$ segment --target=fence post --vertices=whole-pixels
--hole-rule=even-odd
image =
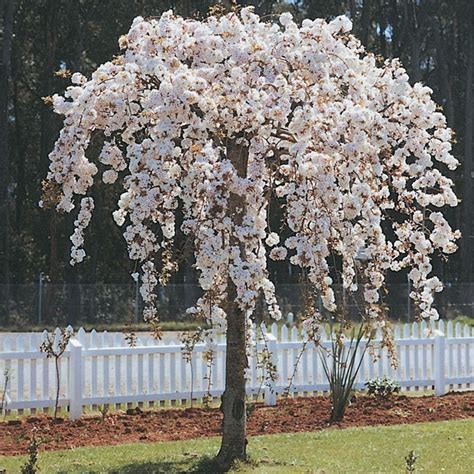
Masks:
[[[272,406],[276,405],[277,401],[277,394],[276,389],[277,387],[276,380],[269,379],[265,387],[265,391],[264,395],[265,401],[265,405]],[[276,337],[270,333],[266,333],[267,344],[268,350],[269,350],[273,366],[277,369],[278,367],[277,342]],[[274,376],[279,376],[275,372]]]
[[[444,395],[446,393],[445,380],[445,337],[443,332],[437,330],[435,331],[434,346],[434,363],[435,395],[438,396]]]
[[[82,350],[83,348],[80,342],[76,339],[71,339],[69,343],[70,345],[69,370],[68,374],[69,378],[69,415],[70,419],[74,420],[78,418],[82,415],[82,405],[83,383],[83,365]]]

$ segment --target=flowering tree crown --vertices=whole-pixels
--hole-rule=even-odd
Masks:
[[[329,22],[305,19],[299,27],[288,12],[281,15],[278,23],[265,23],[249,7],[240,12],[203,20],[183,19],[168,11],[158,19],[135,18],[129,33],[119,39],[124,54],[99,67],[89,80],[77,72],[72,77],[73,84],[64,95],[53,97],[55,111],[65,116],[63,129],[52,153],[48,182],[59,191],[56,208],[67,213],[74,209],[77,196],[82,196],[72,241],[71,264],[84,260],[84,234],[95,204],[88,194],[99,173],[104,184],[119,181],[124,188],[112,217],[123,227],[130,257],[142,264],[141,293],[146,303],[145,319],[155,319],[154,289],[160,279],[163,284],[176,267],[173,250],[176,237],[176,216],[178,207],[183,216],[182,229],[193,249],[203,295],[189,312],[201,314],[217,328],[225,326],[225,303],[231,284],[240,310],[253,313],[258,296],[263,293],[271,315],[281,317],[267,268],[268,259],[285,260],[304,269],[329,311],[336,311],[330,262],[334,254],[340,258],[342,283],[349,292],[359,288],[355,261],[362,248],[367,258],[362,281],[367,319],[377,321],[381,317],[377,308],[386,272],[411,267],[410,276],[422,317],[436,319],[432,293],[443,288],[437,277],[431,276],[431,255],[436,252],[453,253],[458,232],[453,232],[439,208],[458,205],[451,180],[439,170],[456,168],[457,162],[451,154],[450,131],[432,99],[430,89],[418,83],[411,87],[407,74],[396,59],[379,64],[350,33],[351,21],[343,16]],[[284,207],[284,220],[278,228],[269,228],[272,201]],[[98,159],[91,158],[88,150],[97,132],[102,138]]]

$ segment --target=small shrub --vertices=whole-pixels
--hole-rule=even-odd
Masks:
[[[46,353],[47,358],[51,358],[55,361],[56,383],[56,393],[54,411],[54,417],[55,421],[57,418],[60,390],[60,368],[59,364],[62,356],[66,350],[70,340],[74,336],[74,332],[67,328],[60,330],[59,339],[56,340],[56,334],[48,334],[40,347],[40,351]]]
[[[38,457],[38,453],[39,443],[36,438],[35,434],[33,431],[28,449],[29,457],[25,464],[21,468],[21,474],[35,474],[39,472],[39,469],[37,465]]]
[[[8,385],[10,381],[11,377],[11,370],[7,368],[6,368],[3,373],[4,377],[4,381],[1,394],[0,407],[0,413],[4,412],[4,418],[6,417],[7,411],[7,395]]]
[[[400,392],[400,385],[394,380],[384,377],[383,379],[377,378],[367,381],[365,384],[368,390],[368,395],[374,395],[381,398],[387,398],[396,393]]]
[[[411,473],[415,472],[415,465],[417,458],[417,456],[413,450],[411,450],[407,456],[405,458],[406,473]]]
[[[254,413],[256,408],[256,403],[254,402],[248,402],[246,405],[246,416],[248,420]]]
[[[324,372],[329,382],[330,390],[331,408],[330,423],[341,421],[345,415],[345,411],[351,400],[353,395],[353,387],[366,351],[369,345],[371,338],[371,334],[364,345],[360,344],[365,335],[365,330],[362,324],[357,333],[353,328],[350,338],[345,343],[345,339],[342,329],[335,333],[331,333],[331,348],[328,354],[320,348],[319,352],[320,358]]]
[[[98,409],[102,417],[102,421],[106,421],[105,420],[109,412],[109,405],[107,404],[103,404],[98,407]]]

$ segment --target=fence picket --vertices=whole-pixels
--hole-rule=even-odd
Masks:
[[[453,324],[451,320],[447,322],[446,329],[446,334],[449,338],[453,337]]]
[[[442,333],[446,332],[445,331],[444,322],[443,320],[439,320],[438,323],[437,330]],[[435,323],[434,321],[430,321],[430,323],[434,324]]]
[[[159,387],[160,393],[166,393],[165,380],[165,354],[160,352],[159,357]],[[196,359],[196,355],[197,354],[193,353],[193,357],[194,361],[193,362],[194,370],[196,371],[197,366]]]
[[[319,356],[317,352],[318,348],[313,344],[311,348],[311,354],[312,374],[312,385],[317,385],[318,381],[318,370]]]
[[[291,364],[289,369],[291,378],[294,373],[294,379],[291,384],[296,385],[300,384],[300,371],[294,369],[301,369],[298,367],[296,367],[298,355],[301,349],[300,347],[296,347],[291,350]],[[291,331],[291,342],[298,342],[298,330],[294,325]]]
[[[87,335],[87,334],[82,326],[77,332],[75,336],[75,337],[83,347],[88,347],[88,345],[86,341]]]
[[[288,349],[283,349],[282,354],[282,365],[281,370],[282,374],[283,388],[285,389],[287,388],[289,383],[288,366]]]
[[[120,355],[116,355],[115,358],[115,362],[114,366],[115,370],[115,383],[114,381],[115,389],[115,394],[119,396],[122,395],[121,376],[122,375],[121,364],[122,357]]]
[[[59,343],[61,336],[61,332],[59,328],[56,328],[54,332],[54,337],[55,347],[57,347]]]
[[[454,350],[453,344],[449,343],[447,344],[448,352],[448,371],[447,375],[449,377],[447,378],[455,376],[454,365],[454,353],[453,348]],[[450,338],[453,336],[452,331],[452,326],[448,325],[447,328],[449,334],[451,335],[447,337]]]
[[[139,394],[143,393],[144,389],[144,359],[143,354],[138,354],[137,359],[137,390]]]
[[[103,397],[108,398],[110,394],[110,369],[109,365],[110,357],[107,353],[103,358]],[[102,340],[102,347],[108,347],[108,333],[104,332]]]
[[[17,395],[20,399],[24,399],[24,359],[19,359],[17,363]],[[22,352],[25,350],[24,345],[24,336],[21,335],[16,337],[16,349],[18,352]]]
[[[383,368],[383,357],[384,351],[381,345],[378,351],[377,370],[377,377],[379,378],[383,378],[385,374],[384,375]],[[376,334],[376,338],[377,342],[382,340],[382,334],[380,329],[378,329]],[[380,342],[379,342],[380,345],[382,343]]]
[[[96,356],[92,356],[91,359],[91,397],[93,398],[97,396],[98,374],[98,357]],[[92,333],[91,335],[91,347],[96,347],[95,343],[92,338]]]
[[[398,363],[397,366],[397,376],[396,378],[399,383],[402,379],[402,364],[401,353],[401,349],[400,345],[396,345],[396,354]],[[395,327],[394,336],[395,340],[400,340],[401,338],[401,334],[399,325]]]
[[[176,361],[175,357],[176,357],[175,353],[171,353],[170,356],[170,370],[169,374],[170,380],[170,392],[175,394],[176,390]]]
[[[204,358],[202,353],[200,358],[199,356],[199,359],[201,379],[200,381],[201,383],[200,389],[204,392],[208,391],[207,390],[207,385],[208,379],[207,381],[208,373],[208,367],[207,362]]]
[[[114,392],[116,396],[121,396],[123,392],[122,389],[122,359],[121,355],[115,355],[114,360]],[[116,334],[113,339],[114,339],[114,343],[115,347],[120,347],[121,343],[121,336],[118,334]]]
[[[456,344],[455,351],[457,356],[456,359],[456,377],[461,377],[462,375],[462,345],[460,344]],[[458,338],[462,337],[461,326],[461,325],[458,321],[455,326],[455,328],[454,333],[456,338]],[[462,385],[458,384],[458,388]]]
[[[423,346],[417,345],[419,344],[414,343],[412,347],[413,347],[414,365],[413,372],[414,380],[420,380],[419,361],[419,349]],[[420,338],[419,337],[418,329],[418,325],[415,321],[413,324],[413,330],[412,335],[413,333],[413,338],[415,341]],[[421,388],[418,384],[414,386],[416,391],[417,391]]]
[[[366,358],[367,354],[366,352],[362,354],[361,362],[359,372],[358,382],[363,386],[365,383],[367,379],[366,372]],[[359,352],[363,352],[363,347],[361,347]]]
[[[37,359],[33,357],[30,361],[29,387],[29,400],[37,400]],[[36,338],[32,334],[29,339],[29,346],[28,350],[32,352],[36,351]]]
[[[273,323],[271,326],[271,333],[278,341],[278,327],[277,323]]]
[[[309,352],[307,348],[303,353],[302,357],[301,378],[301,383],[304,385],[308,385],[310,384],[308,376],[308,362]],[[306,340],[306,338],[303,339]]]
[[[130,354],[126,355],[126,395],[133,395],[133,382],[132,361],[132,356],[133,355]]]
[[[218,367],[219,357],[219,351],[216,349],[212,363],[212,389],[214,390],[218,388],[218,377],[219,371]]]
[[[410,352],[411,352],[409,343],[405,345],[404,356],[404,365],[403,363],[404,371],[404,376],[406,380],[412,380],[411,373],[411,363]],[[410,325],[408,324],[404,324],[403,329],[403,339],[408,341],[410,338]]]
[[[148,391],[150,394],[155,392],[155,386],[154,375],[155,375],[154,368],[155,356],[152,352],[148,356]]]
[[[6,377],[8,373],[9,380],[6,386],[6,395],[11,395],[12,381],[14,377],[11,366],[13,361],[10,359],[6,359],[5,363],[5,367],[3,376]],[[13,351],[12,350],[11,338],[6,338],[4,341],[3,350],[6,354]],[[8,404],[5,409],[5,413],[9,413]],[[6,383],[6,381],[3,382]]]

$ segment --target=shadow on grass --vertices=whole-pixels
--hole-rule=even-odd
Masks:
[[[170,474],[179,474],[183,473],[196,474],[219,474],[225,472],[218,469],[214,458],[208,457],[206,456],[196,460],[167,462],[169,461],[134,463],[124,466],[119,469],[108,471],[108,474],[159,474],[163,473]],[[250,459],[243,464],[256,467],[257,463],[254,460]],[[238,469],[243,465],[240,461],[234,465],[234,469]],[[89,474],[97,474],[93,472],[89,472]]]
[[[192,460],[174,461],[143,462],[131,463],[120,468],[108,471],[108,474],[159,474],[163,473],[170,474],[186,473],[195,474],[216,474],[220,472],[217,468],[213,458],[208,457],[204,457],[193,462]],[[89,471],[90,474],[98,474],[93,471]]]

